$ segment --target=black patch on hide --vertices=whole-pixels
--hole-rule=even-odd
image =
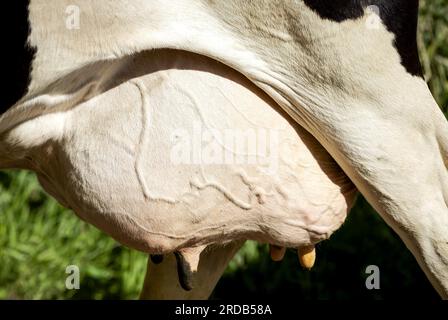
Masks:
[[[366,7],[371,6],[378,6],[380,17],[387,28],[391,32],[395,35],[395,47],[400,55],[402,64],[411,75],[424,77],[419,59],[416,36],[417,32],[419,0],[304,0],[305,4],[318,13],[321,18],[327,19],[338,22],[341,22],[348,19],[356,19],[362,16]]]
[[[30,75],[31,65],[35,51],[27,45],[27,40],[29,32],[28,9],[29,0],[15,0],[11,1],[2,1],[0,9],[0,29],[2,34],[0,39],[2,43],[1,66],[0,70],[2,79],[0,99],[0,115],[3,113],[16,102],[26,93],[30,80]]]

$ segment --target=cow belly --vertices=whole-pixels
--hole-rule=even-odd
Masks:
[[[239,75],[219,64],[197,57],[188,57],[189,67],[182,68],[183,59],[180,52],[172,68],[166,68],[127,80],[66,113],[63,139],[53,147],[51,158],[41,171],[40,178],[44,188],[66,205],[71,207],[80,217],[107,232],[121,242],[137,249],[153,253],[171,252],[179,248],[245,238],[291,247],[298,247],[328,238],[343,222],[356,192],[349,180],[323,148],[304,130],[289,121],[270,100]],[[127,73],[138,67],[140,63],[136,57]],[[202,68],[190,68],[195,59]],[[157,64],[156,55],[150,62]]]

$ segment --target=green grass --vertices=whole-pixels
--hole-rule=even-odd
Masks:
[[[420,21],[419,27],[420,31],[418,35],[420,56],[425,72],[425,77],[429,84],[431,91],[444,112],[447,113],[448,109],[448,0],[421,0]]]
[[[0,298],[56,299],[61,298],[133,298],[137,297],[146,269],[145,255],[122,247],[113,240],[91,226],[81,221],[71,212],[61,207],[53,200],[44,194],[33,175],[27,172],[11,173],[0,174]],[[66,269],[70,265],[80,266],[81,282],[81,290],[69,290],[65,289]]]
[[[130,299],[138,297],[146,269],[146,255],[121,246],[103,233],[81,221],[71,212],[61,207],[53,200],[44,194],[33,175],[27,172],[0,172],[0,299],[58,299],[73,298],[96,299],[111,298]],[[295,299],[332,298],[379,299],[417,296],[422,299],[433,299],[437,297],[411,255],[398,238],[382,221],[361,197],[346,223],[330,240],[319,245],[317,265],[311,273],[300,269],[295,252],[289,251],[284,262],[275,264],[269,260],[266,246],[248,242],[231,263],[214,294],[215,298],[259,296],[288,297],[292,292]],[[444,111],[448,111],[448,0],[422,1],[419,40],[420,52],[425,71],[425,76],[436,99]],[[365,290],[364,283],[366,265],[377,264],[381,268],[382,290],[372,292]],[[81,268],[81,290],[69,290],[65,289],[66,267],[74,264]]]

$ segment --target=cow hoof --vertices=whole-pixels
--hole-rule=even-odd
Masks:
[[[163,262],[164,256],[162,255],[150,255],[151,260],[155,265],[159,264]]]
[[[298,249],[298,254],[300,263],[303,268],[310,270],[314,265],[316,258],[316,254],[315,247],[313,246],[306,246]]]
[[[272,260],[277,262],[282,261],[284,257],[286,252],[286,248],[274,245],[270,245],[270,252],[271,258]]]

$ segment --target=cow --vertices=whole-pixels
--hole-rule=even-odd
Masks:
[[[241,239],[253,239],[273,244],[274,257],[278,246],[299,248],[302,264],[312,265],[315,244],[328,237],[332,229],[318,229],[299,206],[294,214],[271,215],[258,212],[253,218],[235,212],[249,209],[251,204],[234,195],[242,189],[236,184],[224,189],[221,180],[206,179],[204,172],[180,171],[174,177],[161,170],[150,171],[144,164],[149,154],[162,170],[168,165],[152,144],[168,132],[152,132],[149,112],[153,95],[164,95],[157,89],[163,80],[152,82],[149,89],[143,77],[153,71],[153,65],[133,62],[157,50],[180,50],[219,61],[245,77],[278,105],[281,111],[315,140],[308,147],[321,148],[318,154],[328,155],[342,180],[347,177],[406,244],[435,288],[443,298],[448,298],[448,230],[446,157],[448,129],[446,120],[433,98],[422,76],[416,45],[418,0],[341,0],[332,2],[317,0],[268,0],[252,1],[230,0],[115,1],[106,5],[101,1],[60,1],[50,5],[42,0],[32,0],[29,6],[30,46],[35,49],[27,94],[0,117],[0,167],[26,167],[36,171],[44,188],[64,205],[73,209],[80,217],[104,230],[123,243],[152,254],[175,252],[184,286],[189,287],[189,274],[196,270],[201,252],[206,246]],[[182,184],[196,190],[212,189],[232,205],[232,210],[205,215],[199,206],[194,214],[185,209],[174,209],[180,202]],[[261,191],[251,177],[240,173],[239,181],[249,188],[258,205],[265,206],[269,192]],[[141,113],[99,113],[96,106],[107,106],[115,111],[121,100],[141,105]],[[61,16],[68,10],[80,11],[77,23],[68,24]],[[182,96],[191,105],[197,105],[196,97],[187,91]],[[196,119],[191,114],[189,119],[172,118],[174,123]],[[112,135],[104,125],[115,124]],[[337,195],[345,199],[347,208],[351,205],[342,192]],[[120,127],[119,123],[134,123],[132,127]],[[157,185],[157,178],[166,179],[166,184]],[[182,140],[182,135],[177,132],[172,139]],[[151,211],[147,203],[157,204]],[[196,180],[194,174],[201,176],[202,180]],[[148,137],[158,137],[149,143]]]

